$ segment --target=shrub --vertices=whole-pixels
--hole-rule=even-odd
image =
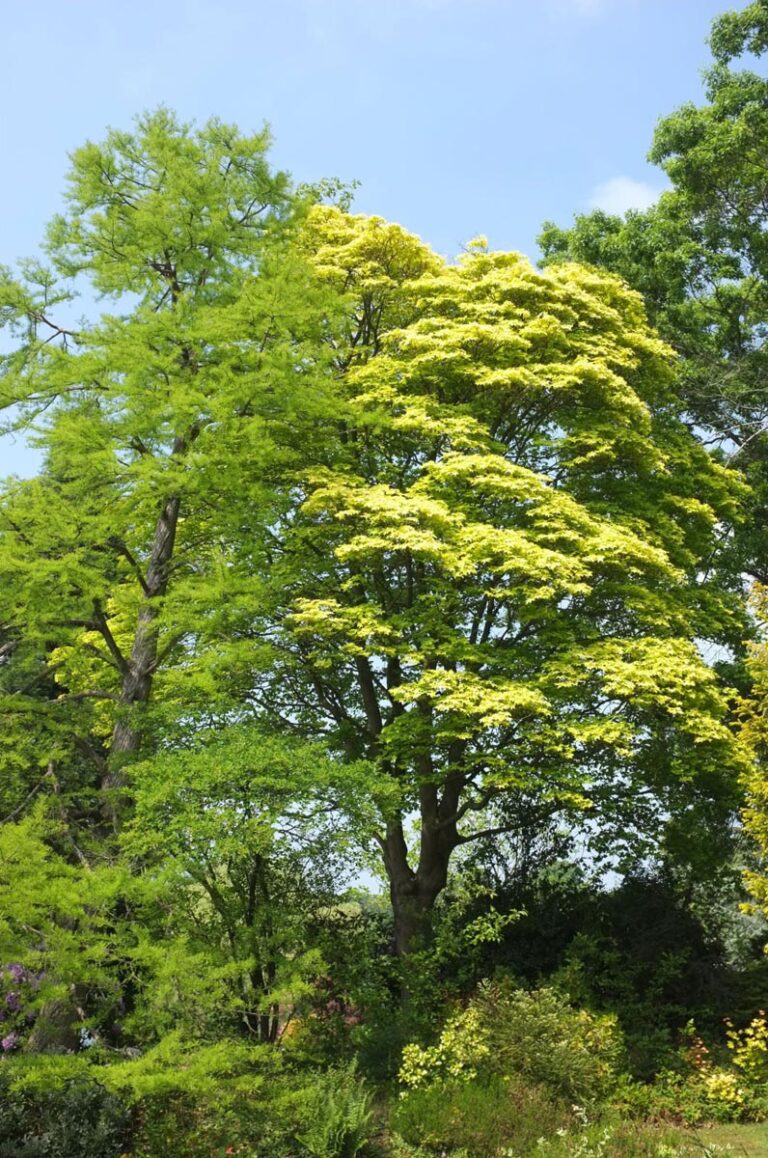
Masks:
[[[344,1066],[318,1073],[310,1084],[304,1084],[301,1089],[301,1121],[296,1133],[297,1140],[311,1158],[355,1158],[364,1147],[371,1133],[372,1112],[370,1106],[370,1097],[365,1084],[357,1074],[355,1064]]]
[[[435,1046],[423,1047],[411,1042],[403,1051],[400,1079],[410,1089],[424,1088],[447,1080],[468,1081],[482,1075],[523,1076],[534,1084],[544,1085],[573,1102],[594,1101],[606,1098],[617,1085],[623,1053],[622,1040],[614,1017],[571,1008],[567,997],[549,988],[530,992],[515,988],[509,981],[482,983],[467,1009],[448,1020]]]
[[[760,1011],[744,1029],[737,1030],[731,1021],[727,1020],[727,1031],[728,1047],[732,1052],[732,1063],[739,1070],[751,1088],[763,1085],[768,1081],[768,1023],[764,1009]]]
[[[768,1024],[762,1010],[744,1029],[736,1030],[730,1020],[726,1021],[730,1065],[726,1063],[725,1051],[714,1049],[715,1059],[690,1022],[686,1028],[686,1044],[678,1053],[676,1066],[661,1070],[652,1084],[642,1086],[629,1083],[623,1087],[624,1105],[638,1115],[672,1118],[691,1125],[707,1122],[759,1121],[768,1117]]]
[[[768,1108],[765,1092],[750,1088],[735,1070],[707,1064],[699,1070],[686,1073],[670,1070],[662,1070],[652,1084],[627,1083],[618,1101],[628,1112],[638,1117],[672,1120],[690,1126],[713,1122],[761,1121],[767,1116]]]
[[[131,1109],[124,1100],[108,1091],[99,1082],[82,1077],[71,1079],[47,1089],[15,1085],[10,1080],[10,1073],[0,1073],[0,1158],[78,1158],[118,1158],[125,1150],[130,1131]]]
[[[586,1009],[573,1009],[567,996],[552,989],[522,990],[504,981],[481,984],[475,1002],[488,1033],[489,1064],[496,1072],[520,1074],[535,1082],[544,1084],[570,1100],[581,1103],[606,1099],[616,1087],[623,1059],[623,1043],[614,1015],[594,1015]]]
[[[429,1047],[422,1047],[415,1043],[410,1043],[404,1047],[399,1078],[410,1089],[425,1087],[448,1079],[469,1080],[476,1077],[480,1066],[489,1059],[488,1030],[477,1007],[471,1006],[450,1019],[446,1024],[437,1043]]]
[[[515,1153],[525,1153],[543,1136],[564,1128],[570,1120],[569,1111],[564,1102],[555,1099],[544,1089],[513,1078],[506,1079],[496,1075],[484,1079],[450,1082],[412,1090],[402,1097],[393,1116],[392,1127],[410,1146],[421,1146],[432,1152],[463,1150],[474,1158],[489,1158],[511,1147]]]

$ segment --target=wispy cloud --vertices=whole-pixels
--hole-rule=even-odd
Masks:
[[[590,209],[601,209],[610,214],[622,215],[630,209],[645,210],[657,201],[663,189],[652,186],[648,183],[623,176],[618,176],[596,186],[593,190],[589,200]]]

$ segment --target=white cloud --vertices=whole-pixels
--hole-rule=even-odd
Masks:
[[[596,186],[593,190],[589,200],[590,209],[601,209],[610,214],[622,215],[630,209],[645,210],[657,201],[662,189],[656,188],[645,182],[622,176],[618,176]]]

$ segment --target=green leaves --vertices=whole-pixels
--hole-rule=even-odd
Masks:
[[[180,122],[168,109],[138,117],[134,133],[112,130],[102,144],[88,143],[73,153],[67,196],[69,213],[55,220],[49,230],[48,246],[60,271],[68,276],[86,272],[99,292],[120,297],[128,291],[141,294],[144,304],[157,305],[193,292],[198,297],[219,296],[223,284],[231,284],[244,264],[251,264],[271,217],[277,219],[290,213],[294,202],[287,175],[271,173],[266,158],[269,142],[267,130],[246,138],[235,128],[212,119],[201,130]]]
[[[306,433],[329,415],[332,351],[323,344],[338,309],[332,292],[309,267],[298,242],[309,205],[267,161],[268,134],[245,135],[214,120],[196,130],[163,109],[138,119],[134,133],[112,131],[103,144],[89,143],[72,156],[67,211],[48,231],[49,272],[28,264],[17,281],[4,276],[0,309],[20,344],[4,363],[1,394],[14,424],[35,424],[46,466],[38,479],[9,482],[0,498],[0,621],[21,634],[62,689],[48,706],[57,718],[66,717],[83,753],[91,750],[92,778],[109,779],[144,744],[154,744],[147,703],[156,696],[162,729],[205,708],[221,713],[240,705],[265,657],[259,618],[272,531],[290,500],[296,463],[305,461]],[[118,312],[72,325],[54,317],[75,276],[115,301]],[[43,765],[62,754],[50,744],[36,761]],[[81,709],[87,699],[99,700],[90,720]],[[328,436],[315,439],[320,459]]]
[[[715,529],[733,516],[743,493],[735,477],[702,450],[678,411],[673,353],[648,326],[641,298],[613,276],[568,264],[538,272],[522,258],[475,244],[453,265],[396,225],[316,204],[267,167],[267,135],[244,136],[216,121],[195,129],[162,110],[73,154],[67,211],[48,231],[49,271],[32,264],[0,281],[0,315],[19,343],[3,364],[2,393],[14,421],[34,424],[46,459],[38,479],[8,481],[0,495],[0,647],[0,700],[8,723],[1,750],[11,819],[46,797],[58,827],[22,834],[43,896],[63,898],[48,911],[42,945],[58,985],[75,984],[78,927],[89,930],[93,954],[83,1006],[98,1012],[122,989],[136,995],[123,1024],[163,1065],[163,1039],[202,1049],[221,1037],[274,1043],[287,1012],[307,998],[321,962],[316,927],[352,865],[380,850],[393,897],[398,952],[410,952],[461,844],[588,808],[604,831],[645,794],[657,819],[682,784],[718,766],[726,779],[738,764],[723,691],[692,641],[732,637],[734,609],[706,572]],[[52,308],[67,305],[74,277],[111,302],[109,313],[65,325]],[[36,896],[25,894],[10,934],[23,939]],[[418,808],[418,848],[409,850],[404,822]],[[83,901],[83,874],[94,878],[92,911]]]
[[[456,265],[428,263],[401,289],[404,304],[413,303],[411,321],[379,329],[370,345],[363,330],[353,331],[343,384],[348,397],[338,464],[307,474],[307,496],[286,537],[286,554],[275,576],[286,592],[279,680],[268,693],[288,716],[302,704],[310,729],[327,729],[349,753],[367,752],[420,805],[422,826],[435,822],[449,844],[473,838],[457,821],[515,792],[534,796],[547,808],[577,808],[610,798],[609,784],[624,774],[632,792],[649,775],[662,798],[671,782],[694,775],[695,759],[736,769],[740,761],[726,721],[729,703],[692,640],[729,629],[733,612],[726,596],[700,581],[701,558],[711,548],[713,527],[732,513],[741,494],[737,478],[707,457],[675,412],[672,354],[648,328],[641,302],[614,278],[568,265],[537,273],[517,256],[476,250]],[[351,317],[362,318],[385,282],[374,261],[381,225],[350,219],[366,258],[361,273],[350,270],[350,241],[341,256],[347,286],[364,286]],[[336,236],[339,215],[325,210],[320,223]],[[324,275],[331,277],[329,247],[322,248]],[[666,754],[654,773],[662,734]]]

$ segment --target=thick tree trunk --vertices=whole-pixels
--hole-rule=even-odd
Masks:
[[[390,896],[393,909],[396,954],[404,962],[410,954],[429,947],[432,937],[432,913],[436,899],[447,883],[449,859],[455,846],[450,830],[441,829],[433,817],[425,816],[422,809],[421,839],[418,865],[415,871],[408,863],[406,844],[401,821],[394,822],[388,827],[384,844],[384,859],[390,886]],[[406,974],[403,993],[407,993],[407,978]]]
[[[435,899],[422,889],[414,873],[412,880],[397,887],[390,883],[390,894],[394,918],[394,938],[396,954],[403,961],[415,952],[429,947],[432,939],[432,911]]]
[[[165,499],[155,530],[148,567],[143,584],[144,598],[138,612],[136,630],[130,655],[125,664],[120,699],[121,713],[113,730],[107,772],[101,785],[109,795],[108,810],[114,818],[119,808],[114,796],[125,784],[125,765],[138,750],[141,742],[141,729],[130,710],[134,705],[147,703],[150,697],[158,653],[157,617],[159,612],[159,601],[167,590],[170,565],[173,556],[180,505],[179,497],[173,496]]]
[[[24,1049],[24,1053],[68,1053],[77,1052],[82,1046],[82,1037],[79,1025],[84,1018],[83,1008],[87,999],[87,991],[85,986],[72,986],[69,992],[66,996],[45,1003],[38,1014]]]

